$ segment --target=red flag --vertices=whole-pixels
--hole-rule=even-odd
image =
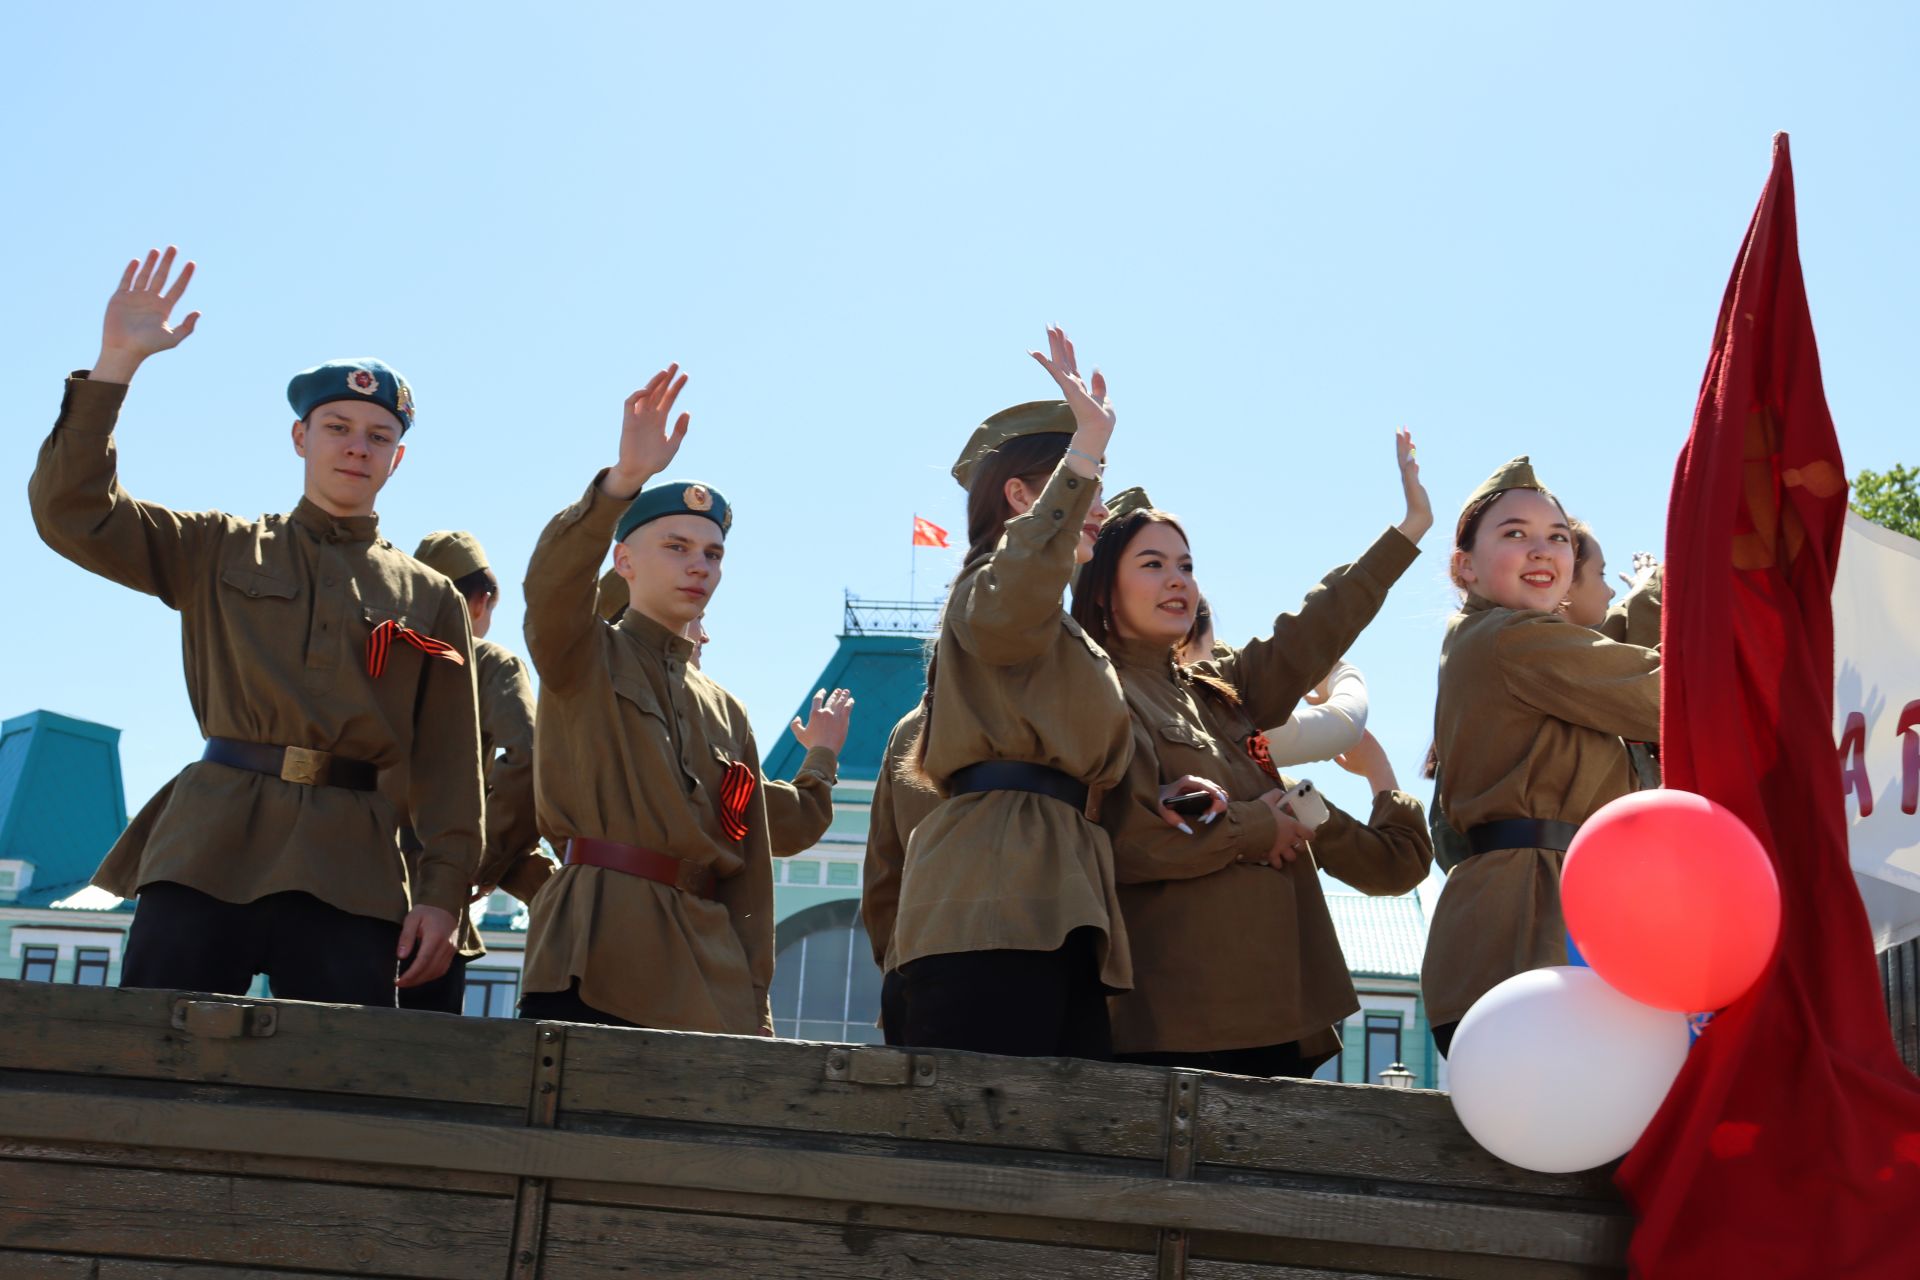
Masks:
[[[915,514],[913,518],[912,545],[916,547],[924,546],[942,548],[948,548],[948,531]]]
[[[1867,922],[1850,868],[1838,756],[1832,734],[1833,632],[1830,599],[1847,501],[1843,462],[1825,399],[1799,258],[1788,137],[1775,138],[1773,168],[1730,280],[1689,440],[1679,459],[1670,505],[1664,631],[1662,761],[1667,785],[1704,794],[1739,814],[1768,848],[1782,888],[1782,933],[1772,965],[1752,990],[1707,1026],[1660,1112],[1617,1174],[1640,1216],[1630,1255],[1634,1274],[1647,1280],[1722,1276],[1908,1278],[1920,1272],[1911,1237],[1920,1202],[1920,1085],[1895,1055]]]

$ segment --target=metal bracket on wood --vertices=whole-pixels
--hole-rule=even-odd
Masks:
[[[277,1026],[277,1011],[269,1006],[246,1003],[196,1000],[183,997],[174,999],[171,1009],[171,1025],[176,1029],[202,1039],[264,1038],[274,1036]]]
[[[1167,1093],[1165,1177],[1183,1181],[1192,1178],[1195,1161],[1198,1098],[1201,1077],[1198,1073],[1176,1069],[1171,1072]],[[1161,1280],[1184,1280],[1189,1248],[1188,1233],[1182,1229],[1168,1227],[1159,1232],[1156,1276]]]
[[[556,1125],[562,1068],[564,1063],[566,1028],[560,1024],[538,1023],[527,1113],[528,1127],[552,1128]],[[509,1280],[538,1280],[549,1184],[545,1178],[527,1177],[520,1180],[516,1200]]]
[[[937,1063],[931,1058],[905,1053],[889,1048],[875,1047],[855,1048],[833,1048],[827,1053],[823,1075],[824,1080],[893,1087],[905,1086],[926,1087],[937,1082]]]

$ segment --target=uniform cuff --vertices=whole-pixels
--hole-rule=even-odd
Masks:
[[[1419,554],[1419,547],[1396,526],[1390,526],[1367,550],[1356,563],[1356,567],[1385,587],[1391,587],[1413,563]]]
[[[1034,503],[1031,512],[1044,518],[1055,525],[1069,525],[1077,532],[1090,510],[1100,482],[1081,476],[1070,468],[1063,457]]]
[[[1222,820],[1228,824],[1236,857],[1243,861],[1265,861],[1277,835],[1278,827],[1274,811],[1264,801],[1231,801]]]
[[[62,431],[104,436],[112,434],[121,408],[130,389],[128,383],[96,382],[91,380],[87,370],[77,370],[70,374],[64,385],[62,406],[57,426]]]
[[[602,492],[601,483],[609,469],[604,468],[595,474],[581,498],[563,513],[562,522],[568,526],[585,522],[595,526],[604,526],[606,539],[610,542],[619,517],[631,500],[614,497]]]
[[[467,907],[472,888],[457,868],[439,862],[423,863],[412,896],[412,906],[433,906],[447,911],[457,920]]]
[[[796,776],[796,782],[799,776],[811,772],[821,776],[829,786],[837,783],[838,754],[834,749],[823,746],[815,746],[807,750]]]

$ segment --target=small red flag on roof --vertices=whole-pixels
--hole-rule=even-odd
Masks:
[[[924,546],[942,548],[949,548],[948,531],[923,518],[914,515],[913,522],[912,545],[916,547]]]

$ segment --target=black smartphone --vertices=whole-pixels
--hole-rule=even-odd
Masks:
[[[1176,814],[1183,816],[1198,816],[1204,814],[1213,806],[1214,794],[1203,789],[1178,794],[1165,801],[1165,807]]]

